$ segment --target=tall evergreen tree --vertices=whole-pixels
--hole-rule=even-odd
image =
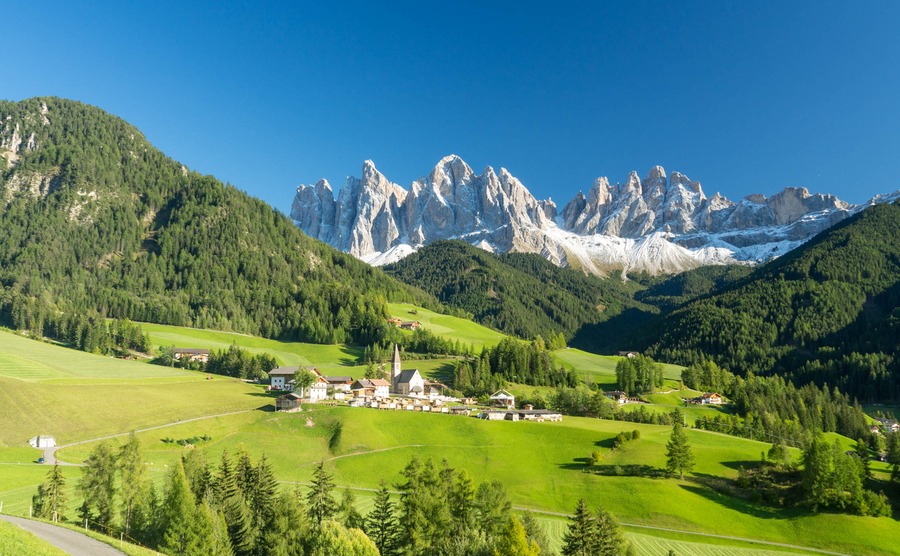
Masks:
[[[169,475],[167,489],[162,506],[160,530],[163,534],[159,549],[171,555],[190,555],[201,554],[212,533],[212,524],[199,514],[180,460],[172,469]]]
[[[579,501],[574,515],[569,518],[570,522],[568,529],[563,538],[562,556],[596,556],[594,551],[597,532],[597,525],[595,517],[590,512],[584,499],[582,497]]]
[[[97,524],[101,529],[107,530],[111,528],[115,511],[116,481],[116,454],[111,444],[107,441],[103,441],[96,446],[85,461],[85,465],[82,470],[82,477],[78,487],[84,501],[79,511],[79,517],[83,520]]]
[[[58,464],[56,462],[53,467],[47,475],[45,480],[38,488],[38,492],[33,498],[34,516],[44,519],[55,521],[65,520],[67,497],[65,490],[65,478]]]
[[[364,529],[364,518],[359,512],[356,507],[356,500],[355,496],[349,487],[344,489],[340,505],[338,511],[340,518],[340,522],[349,529]]]
[[[399,529],[394,510],[394,506],[390,498],[390,493],[384,480],[382,480],[379,488],[375,495],[373,508],[366,517],[365,524],[365,532],[375,543],[381,556],[395,556],[399,554],[398,548],[399,540]]]
[[[324,470],[324,462],[320,462],[314,471],[309,491],[306,498],[310,518],[320,527],[325,520],[332,518],[336,513],[338,506],[332,495],[334,488],[333,477]]]
[[[619,525],[611,514],[600,506],[597,511],[596,518],[597,534],[595,546],[595,554],[599,556],[617,556],[622,553],[626,546],[626,541]]]
[[[525,528],[519,519],[513,515],[510,515],[501,535],[497,539],[494,545],[493,556],[539,556],[541,552],[540,548],[534,541],[529,539]]]
[[[136,512],[139,515],[146,515],[146,504],[149,485],[146,476],[146,472],[139,441],[133,431],[129,436],[127,442],[120,448],[118,456],[118,470],[120,479],[122,528],[126,536],[130,536]]]
[[[680,412],[676,411],[673,417],[673,427],[667,447],[667,451],[666,455],[667,461],[666,469],[671,474],[679,473],[682,480],[684,479],[684,473],[693,470],[694,458],[686,436],[683,430],[682,421]]]

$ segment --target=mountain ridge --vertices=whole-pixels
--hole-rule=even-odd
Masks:
[[[597,178],[586,196],[581,190],[560,210],[552,200],[539,200],[504,167],[498,173],[489,165],[478,175],[459,156],[449,155],[406,190],[380,173],[371,160],[364,161],[361,178],[349,177],[336,199],[327,180],[297,187],[290,216],[306,233],[374,265],[393,263],[433,240],[458,238],[489,251],[538,253],[557,265],[580,268],[600,276],[616,270],[667,275],[707,264],[758,263],[779,256],[868,205],[900,197],[900,191],[862,205],[850,205],[831,195],[811,194],[806,188],[789,187],[770,197],[752,193],[736,203],[719,194],[707,198],[700,183],[677,171],[668,176],[662,166],[654,166],[643,180],[633,171],[625,181],[611,186],[607,177]]]

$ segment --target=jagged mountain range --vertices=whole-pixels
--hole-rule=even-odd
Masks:
[[[502,167],[498,173],[490,165],[479,175],[457,155],[444,157],[427,176],[413,182],[408,190],[387,179],[370,160],[363,163],[361,178],[349,177],[336,199],[328,181],[298,186],[290,217],[308,234],[374,265],[393,263],[435,239],[461,239],[491,252],[536,252],[558,265],[580,268],[600,276],[615,270],[656,274],[675,273],[709,264],[754,263],[769,260],[792,250],[811,237],[869,205],[900,198],[900,191],[877,197],[863,205],[851,205],[831,195],[811,194],[805,189],[789,187],[769,198],[756,193],[734,203],[718,193],[708,198],[699,183],[676,171],[668,175],[662,167],[656,165],[643,180],[633,171],[624,182],[612,185],[606,177],[597,178],[586,196],[581,191],[559,211],[553,200],[537,200],[519,180]]]

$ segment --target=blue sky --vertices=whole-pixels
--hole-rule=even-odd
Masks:
[[[97,105],[137,125],[158,148],[195,170],[213,174],[288,212],[296,185],[326,178],[337,188],[369,158],[392,180],[406,187],[448,153],[458,153],[479,172],[485,165],[508,168],[539,198],[552,197],[561,206],[601,174],[620,182],[634,169],[643,176],[656,163],[701,181],[708,196],[718,191],[735,200],[754,191],[771,195],[786,186],[803,186],[856,202],[900,188],[900,175],[894,170],[900,157],[900,11],[899,2],[562,2],[546,3],[455,2],[433,7],[422,2],[346,3],[334,7],[302,2],[145,2],[22,2],[4,22],[0,98],[15,100],[42,95],[62,96]]]

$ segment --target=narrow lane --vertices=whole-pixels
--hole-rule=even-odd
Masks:
[[[23,529],[32,533],[51,544],[74,556],[124,556],[125,553],[106,544],[78,532],[48,523],[36,521],[5,515],[0,515],[0,519],[16,525]]]

